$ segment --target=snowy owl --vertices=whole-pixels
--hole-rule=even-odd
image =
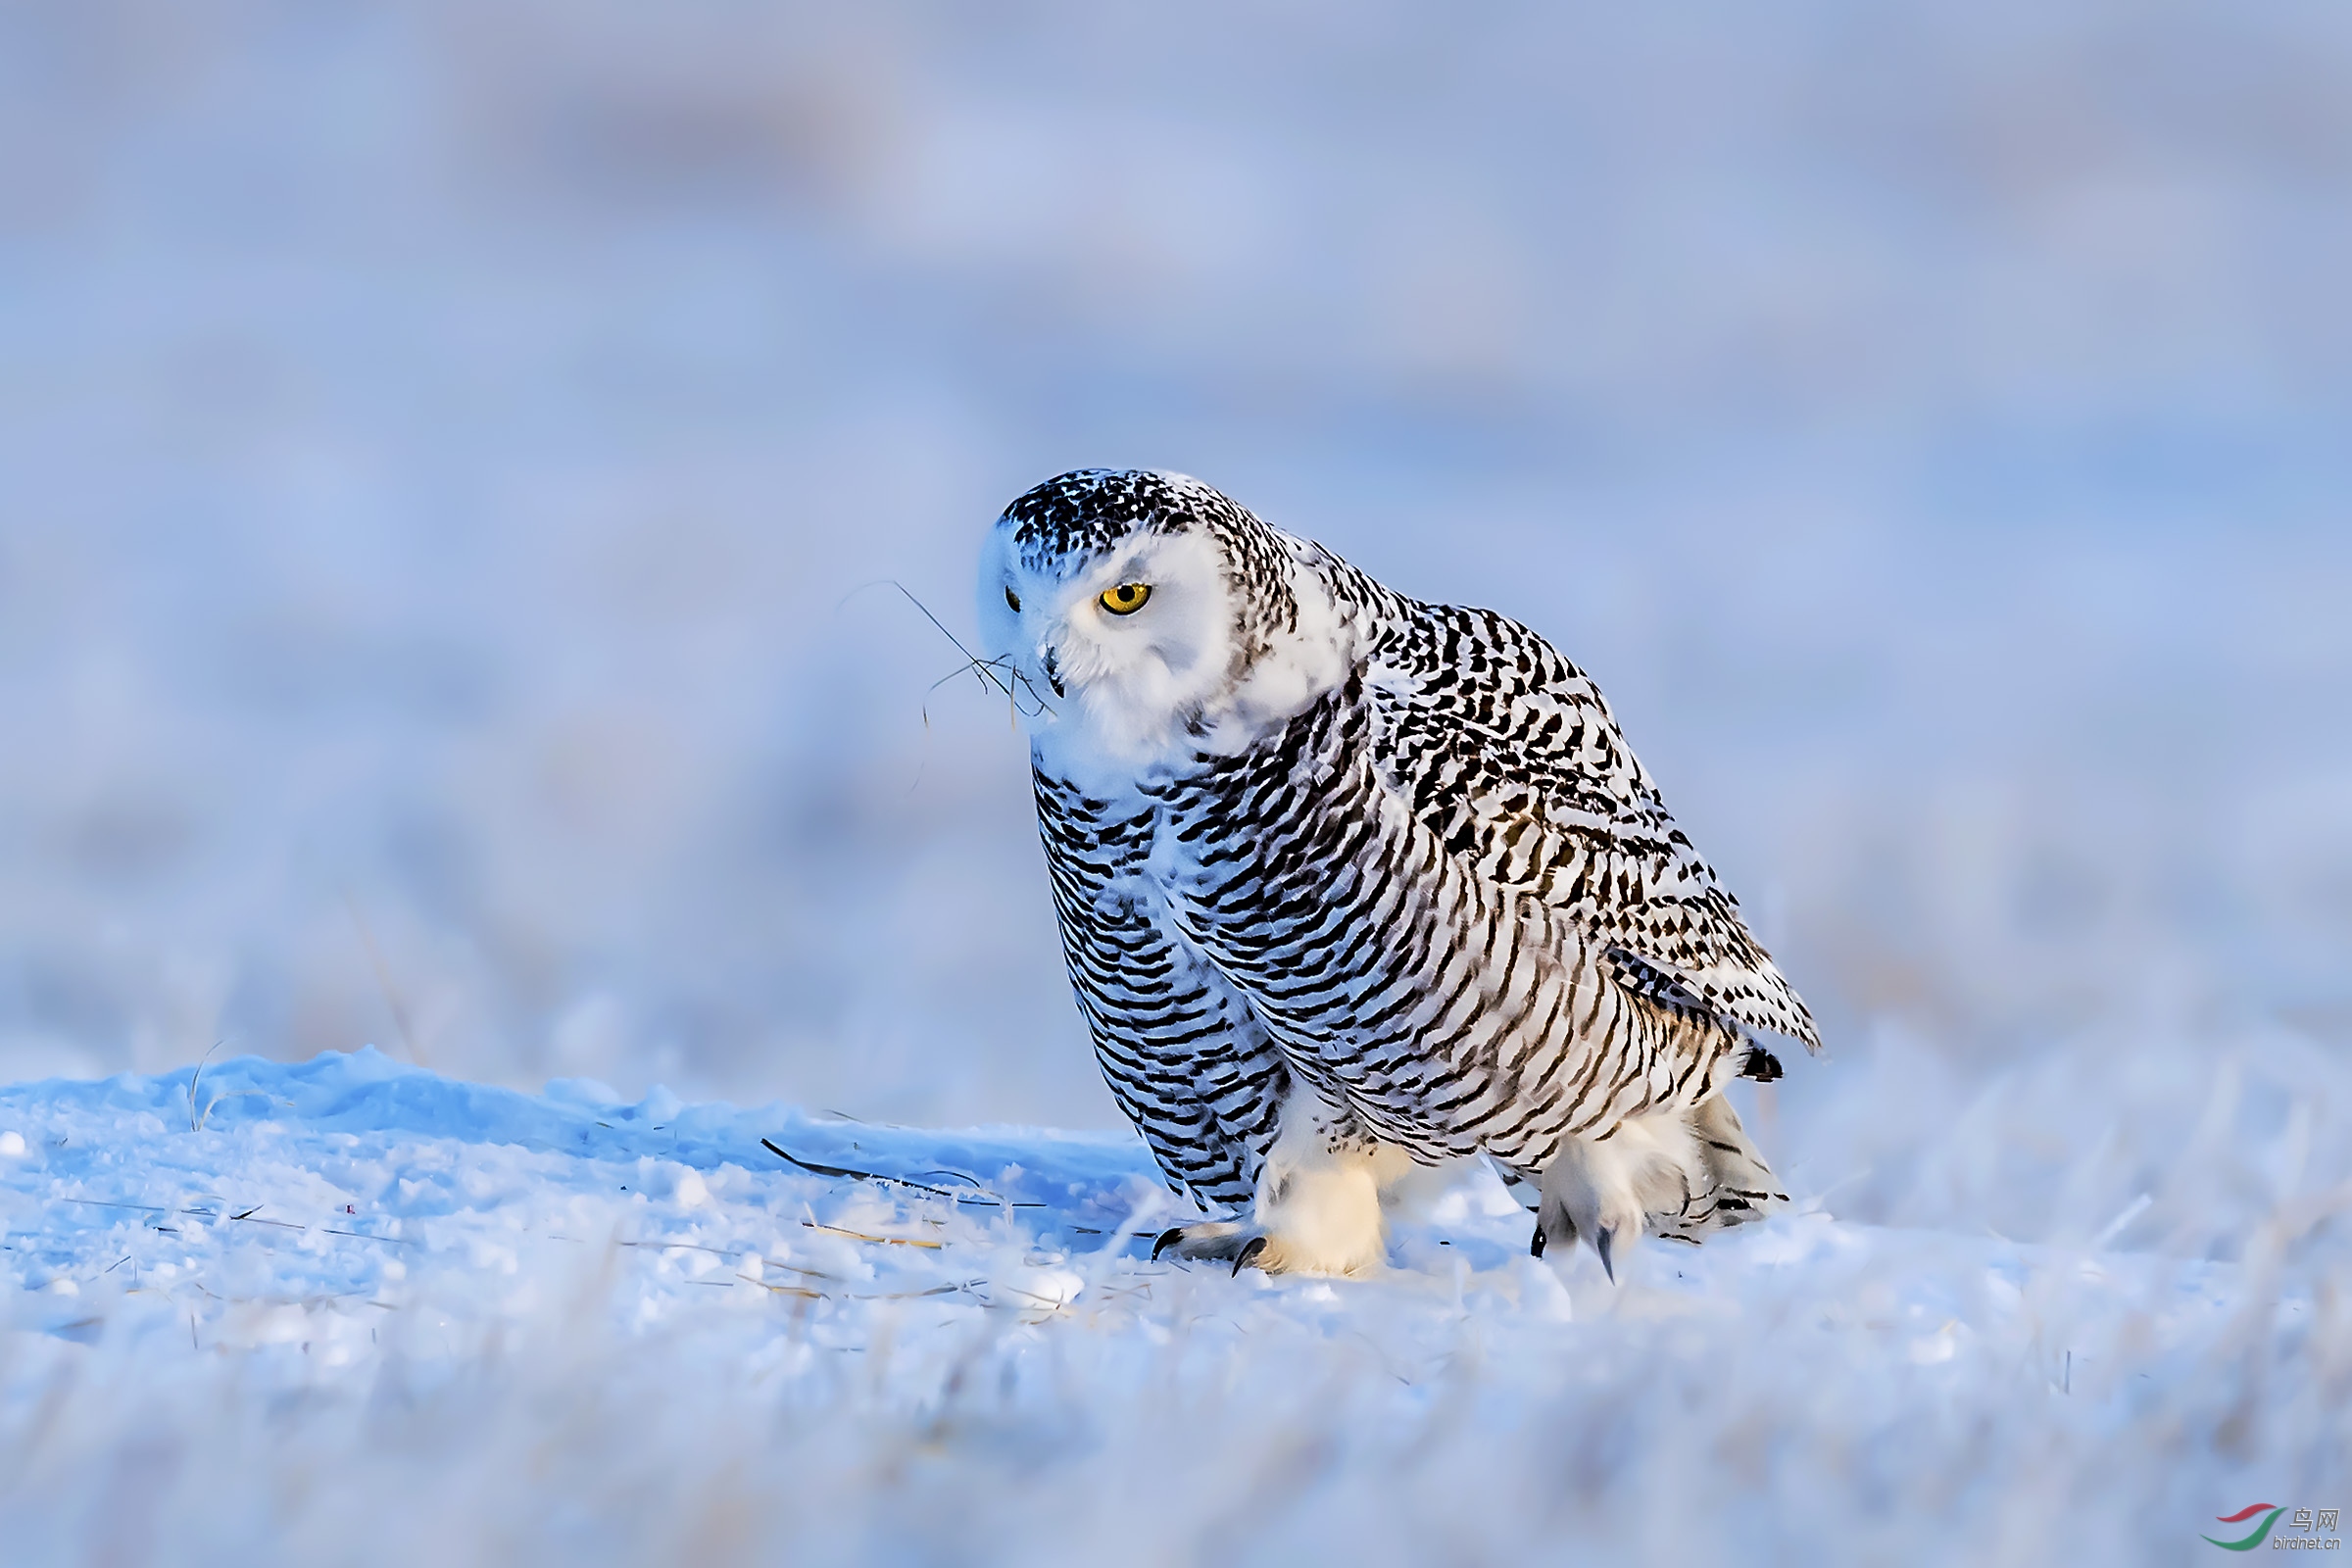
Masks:
[[[1051,479],[1015,500],[997,521],[982,554],[978,601],[987,655],[1009,685],[1036,698],[1030,735],[1036,804],[1069,973],[1108,1085],[1171,1184],[1222,1219],[1169,1230],[1158,1250],[1275,1271],[1345,1276],[1378,1269],[1386,1255],[1385,1197],[1415,1168],[1482,1155],[1536,1194],[1533,1250],[1585,1240],[1610,1273],[1644,1232],[1690,1241],[1787,1200],[1722,1093],[1732,1077],[1777,1078],[1780,1064],[1748,1031],[1775,1031],[1820,1049],[1814,1022],[1666,808],[1592,682],[1536,633],[1496,613],[1411,601],[1308,541],[1280,532],[1200,481],[1152,471],[1085,470]]]

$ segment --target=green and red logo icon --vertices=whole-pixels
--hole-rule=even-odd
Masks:
[[[2285,1511],[2283,1507],[2259,1501],[2232,1514],[2218,1517],[2217,1522],[2230,1525],[2241,1524],[2259,1513],[2264,1515],[2259,1525],[2241,1540],[2226,1541],[2207,1536],[2201,1537],[2216,1546],[2234,1551],[2249,1551],[2259,1546],[2268,1536],[2279,1515]]]

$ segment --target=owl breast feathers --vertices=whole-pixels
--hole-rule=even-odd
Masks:
[[[1494,612],[1423,604],[1395,593],[1316,545],[1276,531],[1211,488],[1172,474],[1089,469],[1049,480],[1006,508],[983,552],[978,602],[991,659],[1040,699],[1031,733],[1038,814],[1073,989],[1110,1088],[1175,1188],[1225,1217],[1168,1232],[1161,1245],[1185,1256],[1333,1275],[1376,1270],[1386,1251],[1380,1194],[1419,1166],[1482,1154],[1536,1194],[1535,1249],[1583,1240],[1611,1274],[1643,1233],[1690,1241],[1784,1200],[1721,1092],[1733,1076],[1777,1077],[1779,1064],[1748,1032],[1775,1031],[1819,1049],[1813,1018],[1743,924],[1737,903],[1674,821],[1592,681],[1536,633]]]

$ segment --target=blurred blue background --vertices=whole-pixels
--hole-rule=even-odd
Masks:
[[[976,542],[1007,498],[1076,465],[1181,468],[1421,597],[1493,605],[1536,625],[1597,675],[1666,793],[1851,1062],[1898,1037],[1965,1081],[2061,1039],[2190,1041],[2278,1030],[2352,1051],[2352,15],[2339,4],[1605,5],[871,5],[482,0],[403,7],[26,0],[0,10],[0,1078],[169,1067],[215,1045],[290,1059],[368,1042],[447,1072],[524,1085],[573,1075],[909,1121],[1113,1122],[1067,996],[1026,793],[1025,746],[956,659],[885,577],[965,628]]]

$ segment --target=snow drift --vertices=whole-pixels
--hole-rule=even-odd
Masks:
[[[2292,1041],[2267,1040],[2124,1086],[2146,1102],[2111,1126],[2084,1126],[2081,1081],[2109,1052],[2063,1052],[1968,1106],[1937,1093],[1898,1044],[1805,1131],[1805,1172],[1853,1158],[1848,1183],[1901,1223],[1837,1219],[1838,1192],[1694,1250],[1652,1242],[1616,1291],[1583,1252],[1562,1272],[1526,1256],[1527,1219],[1490,1179],[1469,1178],[1397,1222],[1390,1273],[1371,1282],[1282,1281],[1147,1260],[1149,1235],[1173,1209],[1132,1138],[1010,1129],[937,1133],[652,1097],[632,1104],[577,1080],[533,1097],[408,1069],[375,1053],[0,1090],[0,1261],[11,1327],[0,1345],[0,1532],[16,1560],[298,1563],[766,1561],[1518,1561],[1633,1553],[1757,1560],[2148,1561],[2180,1554],[2211,1520],[2257,1494],[2333,1507],[2352,1456],[2352,1159],[2327,1132],[2352,1103],[2352,1075]]]

